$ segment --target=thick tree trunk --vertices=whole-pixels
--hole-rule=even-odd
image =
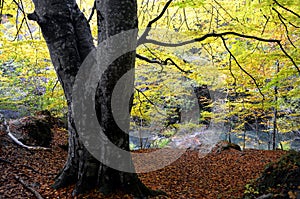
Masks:
[[[64,168],[61,173],[57,178],[54,187],[60,187],[75,183],[78,181],[80,160],[81,156],[86,153],[77,133],[72,115],[72,111],[71,107],[72,103],[72,90],[76,75],[83,60],[94,47],[93,42],[88,23],[76,4],[75,0],[34,0],[35,12],[28,15],[28,18],[36,21],[40,26],[48,47],[53,65],[54,65],[58,78],[63,88],[68,107],[68,123],[69,141],[68,158]]]
[[[75,123],[72,114],[72,91],[76,75],[83,61],[94,47],[90,29],[86,19],[77,6],[75,0],[33,0],[35,7],[35,12],[28,15],[28,18],[37,21],[41,28],[44,37],[48,46],[53,64],[60,82],[63,87],[68,106],[68,120],[69,142],[68,157],[65,165],[60,174],[57,176],[54,188],[58,188],[77,183],[73,194],[79,194],[97,186],[102,192],[108,193],[120,188],[137,196],[156,195],[160,193],[152,191],[143,185],[138,178],[136,173],[127,173],[110,168],[100,162],[92,156],[82,143],[76,130]],[[107,137],[117,146],[122,149],[129,151],[129,140],[128,135],[121,130],[113,119],[111,108],[111,98],[113,89],[118,80],[128,71],[134,67],[135,57],[135,52],[130,52],[123,55],[111,64],[103,75],[96,94],[96,109],[98,119]],[[99,19],[99,41],[102,41],[111,36],[127,30],[137,28],[136,4],[136,0],[127,0],[123,1],[115,0],[105,0],[101,1],[97,1],[97,8]],[[133,164],[130,155],[127,160],[120,164]],[[104,156],[111,149],[102,147]],[[133,90],[133,81],[130,82],[129,89]],[[127,101],[128,104],[128,99],[121,99],[122,104]],[[106,46],[109,48],[115,48],[115,46]]]

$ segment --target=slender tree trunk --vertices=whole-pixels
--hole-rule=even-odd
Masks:
[[[273,108],[273,125],[272,142],[272,149],[275,150],[276,148],[276,141],[277,125],[277,116],[278,112],[277,108],[278,98],[278,87],[279,86],[275,85],[274,90],[274,100],[275,106]],[[276,67],[276,74],[278,74],[280,70],[279,67],[279,63],[277,60]]]
[[[139,180],[136,173],[127,173],[115,170],[106,166],[93,157],[84,146],[80,140],[77,132],[72,113],[72,90],[76,76],[83,61],[94,47],[90,29],[86,19],[79,9],[75,0],[33,0],[35,7],[35,12],[28,15],[29,19],[37,21],[40,26],[50,52],[52,62],[54,66],[59,80],[64,90],[68,106],[68,121],[69,143],[68,156],[65,166],[57,177],[56,182],[52,187],[57,188],[64,187],[71,184],[76,184],[74,194],[76,195],[98,186],[103,193],[108,193],[118,189],[122,189],[137,196],[142,197],[149,195],[156,195],[160,193],[150,190],[144,185]],[[128,134],[124,133],[117,125],[113,118],[110,106],[111,97],[113,89],[116,83],[126,72],[134,67],[135,57],[135,52],[129,52],[120,57],[109,66],[98,85],[98,90],[96,94],[96,108],[98,120],[108,138],[120,148],[129,151],[129,143]],[[136,0],[104,0],[102,1],[97,1],[97,8],[99,20],[99,41],[103,41],[110,36],[114,35],[126,30],[137,28]],[[105,148],[103,152],[104,156],[109,151],[109,148]],[[133,164],[130,156],[126,164]],[[109,48],[115,48],[115,46],[106,46]],[[129,87],[133,88],[133,81]]]

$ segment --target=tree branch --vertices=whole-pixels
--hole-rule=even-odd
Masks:
[[[95,1],[93,6],[92,9],[91,13],[87,21],[89,23],[91,20],[93,16],[96,9],[96,1]]]
[[[230,54],[229,61],[229,70],[231,75],[234,80],[233,84],[234,88],[234,90],[236,90],[237,80],[237,79],[233,73],[232,71],[232,67],[231,60],[232,56]]]
[[[144,96],[145,98],[151,105],[156,106],[154,102],[148,98],[149,97],[142,92],[144,91],[139,90],[141,89],[135,88],[136,91]]]
[[[40,194],[39,192],[38,192],[34,189],[25,183],[19,176],[15,175],[15,179],[20,183],[27,189],[34,194],[37,199],[43,199],[43,198]]]
[[[274,0],[274,1],[278,6],[287,11],[293,14],[299,18],[300,18],[300,15],[293,11],[285,7],[277,2],[277,0]]]
[[[23,8],[24,8],[22,0],[20,2],[21,6],[20,7],[19,3],[15,0],[12,1],[17,5],[18,9],[22,12],[24,18],[22,19],[25,20],[26,25],[30,34],[31,39],[33,40],[33,36],[29,25],[28,21],[26,17],[26,14]],[[19,30],[18,31],[19,33]]]
[[[178,66],[171,58],[168,58],[164,60],[158,60],[152,59],[152,60],[144,56],[137,54],[136,53],[136,58],[140,59],[141,60],[145,61],[149,63],[155,63],[161,65],[167,65],[169,60],[169,63],[170,61],[172,65],[173,65],[179,70],[184,73],[193,73],[189,70],[187,71]]]
[[[153,105],[153,106],[157,112],[157,113],[161,115],[166,116],[166,114],[162,113],[158,110],[158,107],[153,101],[149,99],[147,95],[143,94],[145,93],[139,89],[135,88],[135,90],[139,93],[137,94],[142,94],[148,102],[152,105]],[[143,102],[139,99],[141,103]]]
[[[240,69],[247,75],[252,79],[263,99],[264,101],[265,97],[260,88],[259,87],[258,83],[257,83],[255,78],[244,69],[239,63],[236,58],[232,53],[228,47],[226,43],[224,38],[221,35],[221,38],[223,42],[224,46],[230,55],[234,60]]]
[[[143,40],[145,40],[149,33],[151,29],[153,23],[154,23],[160,19],[164,14],[169,6],[171,4],[172,0],[169,0],[165,5],[163,9],[159,15],[149,22],[146,29],[139,39],[138,38],[137,45],[138,46],[144,43]]]
[[[10,130],[9,125],[6,120],[5,118],[4,121],[4,125],[6,128],[6,132],[7,132],[9,137],[18,145],[26,149],[31,150],[51,150],[51,148],[42,147],[38,146],[28,146],[24,144],[20,141],[12,134]]]
[[[293,59],[284,49],[281,43],[279,41],[278,44],[283,53],[288,57],[293,64],[294,66],[297,70],[300,76],[300,69],[299,68]]]
[[[16,144],[24,148],[31,150],[51,150],[51,148],[42,147],[38,146],[34,147],[36,146],[29,146],[24,144],[16,138],[13,134],[9,132],[8,135]]]
[[[296,47],[291,40],[289,36],[288,26],[287,28],[287,26],[283,20],[287,20],[274,8],[271,9],[274,10],[277,14],[279,19],[283,25],[284,25],[287,37],[289,41],[294,48],[296,48]]]
[[[193,43],[198,42],[204,41],[205,39],[213,37],[221,37],[228,35],[232,35],[237,36],[242,38],[253,39],[259,41],[273,43],[279,44],[278,45],[282,51],[290,60],[293,64],[300,76],[300,70],[299,68],[293,59],[284,49],[281,43],[280,44],[280,40],[274,39],[267,39],[255,36],[242,34],[240,33],[229,31],[228,32],[218,33],[210,33],[206,34],[201,37],[185,41],[176,43],[170,43],[162,42],[150,39],[144,39],[145,43],[149,43],[157,45],[159,45],[167,47],[177,47]]]
[[[145,42],[143,43],[149,43],[163,46],[170,47],[177,47],[189,44],[196,42],[200,42],[212,37],[220,37],[230,35],[232,35],[244,38],[258,40],[258,41],[267,42],[276,43],[280,42],[280,40],[272,39],[267,39],[255,36],[242,34],[240,33],[229,31],[228,32],[218,33],[210,33],[206,34],[201,37],[181,42],[175,43],[171,43],[161,42],[154,40],[150,39],[146,39],[144,40]]]

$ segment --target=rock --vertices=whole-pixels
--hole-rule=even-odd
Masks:
[[[274,195],[270,193],[269,194],[265,194],[256,198],[257,199],[269,199],[273,198]]]
[[[20,141],[24,144],[26,145],[33,146],[40,146],[47,147],[49,146],[51,141],[52,141],[52,135],[51,126],[46,120],[36,117],[32,116],[29,116],[18,119],[9,121],[9,128],[11,133]]]
[[[50,125],[51,125],[51,128],[56,127],[67,128],[67,126],[66,121],[64,121],[62,120],[66,118],[61,118],[53,117],[50,112],[51,111],[45,110],[41,110],[43,111],[39,111],[35,113],[35,117],[41,119],[45,121]]]
[[[227,142],[229,141],[221,140],[223,141],[219,141],[216,145],[211,151],[213,153],[220,153],[225,150],[234,149],[240,151],[241,151],[241,149],[239,145],[233,143]]]

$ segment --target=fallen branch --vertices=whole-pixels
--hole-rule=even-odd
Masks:
[[[43,199],[43,198],[40,194],[39,192],[38,192],[34,189],[25,183],[19,176],[15,175],[15,179],[20,183],[27,189],[34,194],[37,199]]]
[[[18,145],[29,150],[51,150],[51,148],[42,147],[38,146],[29,146],[24,144],[15,137],[10,131],[9,125],[4,117],[4,123],[3,123],[6,128],[6,132],[7,132],[9,137]]]
[[[37,146],[29,146],[24,144],[20,141],[10,132],[8,132],[8,136],[17,144],[22,147],[30,150],[52,150],[49,148]]]

